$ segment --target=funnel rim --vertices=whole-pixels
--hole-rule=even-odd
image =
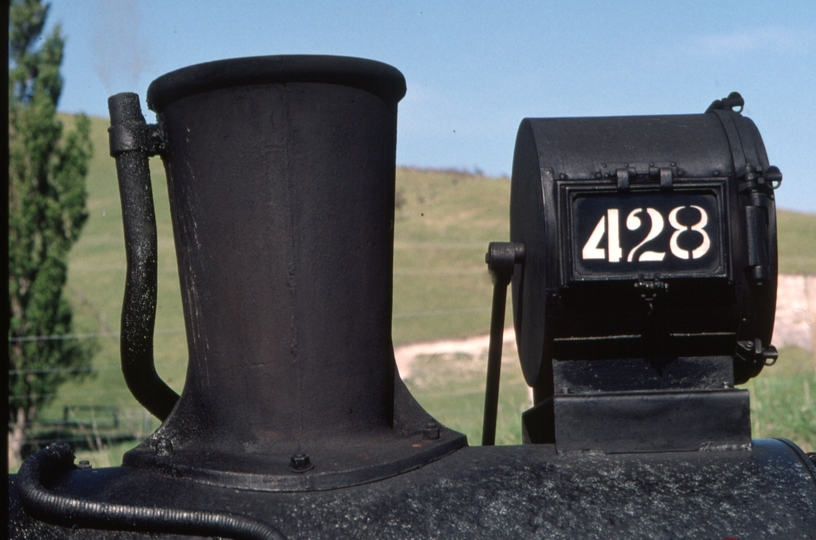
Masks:
[[[375,94],[390,106],[394,106],[405,94],[407,85],[401,72],[392,66],[378,61],[353,57],[326,55],[277,55],[273,56],[257,56],[219,60],[188,66],[162,75],[151,83],[147,92],[147,106],[155,112],[161,114],[171,103],[195,94],[232,87],[264,84],[309,82],[314,83],[337,84],[353,87]]]

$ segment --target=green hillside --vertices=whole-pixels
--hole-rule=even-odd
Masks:
[[[792,212],[788,211],[779,211],[777,217],[779,256],[779,273],[804,274],[816,274],[816,214]]]
[[[488,333],[492,288],[483,258],[489,241],[508,239],[509,178],[487,178],[458,172],[401,168],[397,169],[397,209],[395,224],[394,299],[393,333],[395,345]],[[93,119],[93,138],[95,153],[88,180],[90,218],[80,240],[70,254],[68,291],[76,311],[75,333],[98,335],[99,352],[94,359],[97,376],[81,384],[66,384],[47,412],[49,418],[62,418],[66,407],[85,405],[114,405],[122,411],[121,421],[139,438],[157,426],[128,393],[119,370],[118,335],[125,274],[125,258],[120,205],[114,162],[108,155],[107,120]],[[187,351],[165,178],[160,159],[151,161],[157,218],[159,259],[159,293],[155,355],[159,373],[178,393],[182,390],[186,368]],[[780,271],[816,274],[816,215],[779,212]],[[499,441],[518,442],[518,414],[527,394],[517,370],[506,374],[502,390],[509,401],[507,434],[499,433]],[[440,393],[450,395],[458,380],[448,380],[425,391],[416,388],[423,404]],[[465,406],[463,400],[454,397],[450,403],[428,406],[444,422],[459,425],[445,417],[445,407]],[[470,380],[470,406],[481,405],[481,374]],[[107,446],[89,432],[84,437],[90,448]],[[467,432],[473,444],[478,441],[478,426]],[[119,446],[106,459],[118,464]]]

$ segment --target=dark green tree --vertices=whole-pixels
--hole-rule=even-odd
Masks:
[[[64,40],[59,25],[46,36],[41,37],[50,6],[38,0],[11,0],[9,15],[9,398],[9,464],[19,463],[28,427],[65,381],[88,374],[94,347],[86,342],[57,338],[72,332],[72,310],[63,292],[67,277],[67,255],[87,219],[85,180],[92,151],[89,119],[83,115],[75,117],[75,128],[65,135],[56,111],[63,83],[60,68],[63,57]]]

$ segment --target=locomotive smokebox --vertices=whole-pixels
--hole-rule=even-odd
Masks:
[[[177,474],[252,489],[309,489],[335,487],[401,472],[407,464],[381,471],[382,462],[407,460],[413,465],[418,452],[404,434],[421,432],[430,419],[419,413],[414,429],[405,423],[406,410],[395,410],[395,365],[391,337],[393,234],[397,102],[405,94],[405,80],[398,70],[374,61],[334,57],[294,56],[245,58],[192,66],[160,77],[148,88],[147,103],[157,114],[158,150],[166,166],[190,357],[184,392],[158,432],[124,458],[125,465],[170,468]],[[133,94],[112,97],[112,147],[115,156],[130,137],[122,133],[124,103],[135,98]],[[161,406],[153,406],[153,393],[136,383],[133,388],[161,418]],[[383,448],[386,455],[381,461],[370,448]],[[123,205],[136,205],[123,192]]]

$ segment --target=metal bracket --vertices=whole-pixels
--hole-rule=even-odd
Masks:
[[[737,341],[736,355],[748,362],[760,363],[766,366],[771,366],[775,364],[778,358],[778,352],[775,346],[769,345],[764,348],[761,341],[758,337],[753,340]]]
[[[628,190],[630,186],[630,182],[631,172],[628,168],[620,168],[616,170],[617,185],[617,189],[621,191]]]
[[[485,395],[485,405],[483,422],[482,445],[486,446],[495,444],[495,436],[497,413],[504,325],[507,287],[513,275],[516,264],[523,264],[525,259],[525,245],[520,243],[498,242],[491,242],[485,259],[493,280],[494,286],[491,320]]]
[[[731,111],[737,108],[736,112],[741,114],[744,106],[744,98],[737,92],[731,92],[728,96],[719,100],[715,100],[708,108],[705,112],[708,113],[717,110],[724,110]]]
[[[658,171],[661,189],[666,190],[671,189],[674,175],[672,169],[668,168],[659,168]]]
[[[491,274],[495,283],[502,283],[506,286],[512,277],[516,264],[520,264],[524,262],[525,254],[525,245],[520,243],[500,242],[490,242],[488,251],[485,256],[485,261]]]
[[[157,124],[147,124],[125,123],[113,125],[108,129],[109,133],[110,155],[116,157],[125,152],[137,151],[151,157],[160,154],[164,149],[164,142],[161,130]]]
[[[748,277],[755,284],[763,284],[772,278],[769,247],[768,210],[766,205],[757,206],[751,205],[745,207],[745,238],[747,250],[747,268],[749,272]]]
[[[771,166],[763,172],[760,166],[755,167],[751,164],[747,164],[741,170],[737,171],[737,176],[740,181],[739,187],[740,192],[753,191],[764,191],[768,192],[778,189],[781,185],[783,176],[779,168],[775,166]]]
[[[659,296],[660,296],[668,291],[669,285],[659,279],[661,275],[657,274],[652,278],[646,278],[641,274],[634,286],[635,290],[647,304],[647,316],[651,316],[654,312],[655,308],[655,304]]]

